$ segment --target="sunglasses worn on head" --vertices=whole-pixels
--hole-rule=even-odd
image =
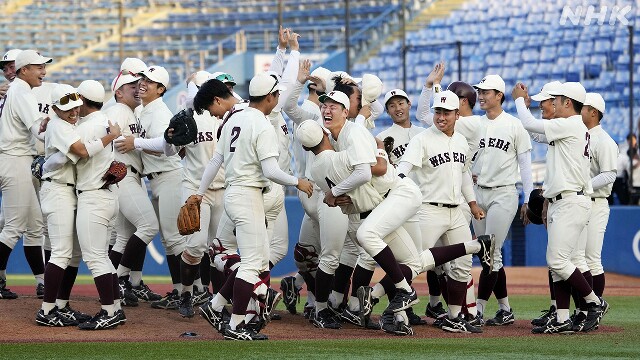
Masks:
[[[223,82],[229,82],[236,83],[234,79],[231,75],[227,74],[220,74],[222,75],[218,75],[215,79],[216,79]]]
[[[272,75],[270,75],[275,81],[274,85],[272,87],[267,94],[267,95],[272,93],[273,91],[279,83],[278,78],[276,76]]]
[[[57,104],[63,105],[67,105],[70,101],[76,101],[80,99],[80,95],[77,93],[71,93],[73,94],[68,94],[64,96],[55,102]]]

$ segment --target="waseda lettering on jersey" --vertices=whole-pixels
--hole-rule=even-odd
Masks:
[[[466,154],[454,152],[450,153],[446,153],[438,154],[434,156],[429,158],[429,161],[433,167],[437,167],[443,164],[452,162],[464,163],[466,160]]]
[[[197,137],[196,140],[194,140],[193,144],[196,144],[201,142],[210,141],[214,141],[213,132],[199,132]]]
[[[408,144],[403,144],[405,145],[401,145],[395,148],[391,151],[395,157],[399,159],[402,157],[406,150],[406,146],[407,148]]]
[[[39,103],[39,111],[40,113],[49,114],[50,105],[48,104]]]
[[[137,134],[141,133],[142,129],[141,125],[137,124],[129,124],[129,130],[130,130],[132,134]]]
[[[485,138],[481,139],[479,144],[479,148],[491,147],[500,149],[506,152],[508,151],[510,144],[510,142],[501,139],[495,138],[489,138],[488,142],[488,146],[486,143]]]

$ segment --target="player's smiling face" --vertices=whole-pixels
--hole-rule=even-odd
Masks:
[[[349,97],[350,103],[350,107],[348,113],[348,118],[353,118],[357,117],[360,110],[362,106],[361,105],[361,98],[362,98],[360,89],[356,86],[351,87],[355,90],[354,91]]]
[[[27,65],[20,69],[20,78],[29,84],[32,88],[41,86],[44,78],[46,74],[46,65],[42,64],[38,65],[33,64],[31,65]]]
[[[459,116],[458,110],[449,110],[441,108],[435,108],[434,111],[434,123],[438,129],[447,135],[452,136],[454,132],[455,123]]]
[[[118,102],[124,103],[132,109],[135,109],[140,103],[140,98],[138,95],[138,84],[135,82],[132,83],[124,84],[117,90],[116,95]]]
[[[499,92],[491,89],[478,89],[478,100],[481,109],[486,111],[493,108],[501,106],[501,102]]]
[[[2,70],[3,70],[4,77],[10,82],[11,82],[15,79],[16,75],[15,62],[13,61],[5,64]]]
[[[162,84],[155,82],[144,76],[143,75],[140,81],[139,79],[138,88],[138,94],[142,104],[147,104],[155,100],[161,96],[165,90],[164,86]]]
[[[53,107],[54,111],[59,118],[71,124],[76,124],[79,118],[79,112],[80,108],[79,106],[66,111],[59,110],[55,105]]]
[[[555,116],[555,108],[553,104],[553,99],[548,99],[540,102],[540,105],[541,115],[543,119],[553,119]]]
[[[326,128],[330,130],[333,135],[337,135],[345,124],[348,114],[348,110],[341,104],[330,99],[328,99],[321,105],[321,112],[323,119],[323,123]]]
[[[394,123],[398,124],[402,124],[409,120],[409,115],[411,103],[405,98],[400,96],[396,96],[391,98],[386,105],[387,111]]]

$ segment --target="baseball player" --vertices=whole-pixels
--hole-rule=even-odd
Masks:
[[[100,297],[101,309],[93,318],[78,325],[81,330],[98,330],[112,328],[127,320],[120,306],[118,280],[116,271],[108,257],[108,246],[110,238],[109,223],[114,221],[118,211],[117,195],[106,186],[103,177],[114,159],[113,147],[109,146],[109,151],[102,151],[91,157],[79,160],[76,164],[77,182],[77,206],[76,227],[83,259],[91,272]],[[122,134],[118,125],[113,126],[100,109],[105,98],[104,87],[95,80],[86,80],[79,85],[78,92],[81,96],[80,119],[76,130],[84,143],[106,138],[108,144]]]
[[[147,246],[159,230],[159,225],[145,186],[140,182],[144,170],[140,153],[136,151],[131,151],[126,153],[115,152],[113,157],[127,165],[127,174],[123,180],[118,183],[117,192],[118,196],[119,210],[116,221],[116,242],[109,253],[109,257],[117,270],[123,306],[136,306],[138,299],[151,302],[160,300],[161,296],[153,292],[142,280],[142,270]],[[123,136],[139,137],[141,129],[135,114],[137,108],[140,104],[140,99],[138,95],[138,83],[139,79],[138,75],[125,74],[121,73],[113,80],[112,89],[114,95],[115,103],[103,111],[108,118],[121,126]]]
[[[526,226],[526,207],[529,195],[533,189],[531,170],[531,142],[527,132],[515,117],[503,111],[502,104],[505,99],[505,83],[499,75],[486,75],[475,87],[478,91],[478,99],[481,109],[487,112],[481,118],[482,134],[471,172],[477,178],[475,190],[479,205],[487,214],[486,219],[472,221],[476,234],[495,234],[497,246],[502,248],[513,218],[518,210],[518,193],[516,187],[518,169],[522,180],[524,195],[524,202],[519,215]],[[493,291],[496,295],[499,307],[495,317],[486,321],[487,325],[495,326],[513,324],[515,318],[508,300],[505,271],[503,267],[501,251],[496,251],[491,273],[481,273],[479,281],[477,306],[478,318],[482,320],[487,301]]]
[[[610,194],[616,175],[616,166],[618,151],[617,144],[602,128],[600,124],[605,108],[605,102],[601,95],[596,93],[587,93],[581,113],[582,119],[589,132],[590,168],[591,185],[594,191],[590,196],[592,201],[591,211],[587,227],[583,231],[572,256],[571,261],[583,275],[595,293],[602,300],[602,317],[609,309],[609,305],[602,297],[604,286],[604,272],[601,261],[602,243],[608,220],[609,208],[607,198]],[[572,292],[577,309],[576,313],[572,316],[573,330],[577,332],[584,329],[588,312],[586,301],[577,294],[574,288]]]
[[[44,268],[42,259],[43,225],[42,215],[33,182],[23,181],[30,178],[30,168],[33,156],[37,154],[35,146],[36,138],[42,142],[47,121],[42,121],[32,89],[41,85],[46,72],[46,64],[53,60],[42,56],[34,50],[26,50],[19,53],[15,60],[16,76],[6,96],[0,119],[0,187],[2,191],[2,205],[5,223],[0,234],[0,298],[17,298],[16,294],[6,289],[6,267],[11,252],[20,237],[24,235],[25,249],[36,255],[32,267],[43,279]]]
[[[44,299],[40,310],[36,316],[36,324],[48,326],[68,326],[87,321],[92,317],[71,308],[68,301],[78,270],[81,257],[81,253],[75,229],[76,208],[77,204],[75,189],[75,172],[72,164],[80,159],[94,156],[105,149],[105,144],[109,146],[113,135],[107,134],[101,138],[83,144],[74,126],[78,122],[80,106],[82,102],[75,88],[65,84],[58,84],[52,94],[53,102],[51,120],[48,124],[45,140],[45,154],[47,158],[42,176],[44,181],[40,191],[40,198],[43,215],[47,220],[51,242],[51,257],[46,267],[45,273],[46,285],[44,289]],[[113,126],[112,132],[117,133],[118,129]]]
[[[593,330],[598,324],[602,311],[600,298],[595,294],[582,274],[570,260],[579,238],[589,219],[592,201],[583,194],[592,194],[592,187],[589,178],[589,133],[580,115],[585,100],[586,92],[581,83],[567,82],[548,93],[554,96],[555,119],[537,122],[526,107],[524,100],[528,95],[526,87],[520,83],[515,86],[512,92],[522,124],[528,131],[544,135],[546,141],[549,145],[547,156],[547,167],[543,189],[543,196],[549,200],[547,228],[548,234],[547,263],[552,271],[557,307],[557,319],[543,326],[533,328],[532,333],[569,333],[574,331],[569,315],[570,286],[576,289],[588,304],[588,311],[582,331]]]
[[[163,309],[177,309],[179,304],[181,287],[180,278],[180,262],[179,257],[184,249],[185,243],[184,237],[179,234],[176,221],[181,203],[182,194],[174,189],[180,189],[183,173],[182,164],[178,155],[167,156],[160,153],[149,153],[141,150],[141,157],[144,171],[149,181],[152,193],[152,203],[158,219],[167,262],[173,285],[173,290],[160,300],[151,303],[151,307]],[[140,73],[139,88],[138,93],[143,107],[140,114],[139,123],[141,127],[140,138],[152,139],[163,136],[173,115],[161,98],[167,90],[169,85],[169,75],[166,69],[160,66],[152,66]],[[134,137],[127,137],[116,142],[117,150],[124,153],[135,149]]]
[[[463,195],[473,215],[478,220],[484,218],[485,214],[476,202],[472,189],[471,177],[467,173],[468,160],[467,156],[469,149],[466,138],[454,131],[456,122],[459,117],[459,98],[451,90],[436,94],[432,108],[435,109],[434,125],[412,139],[398,166],[400,176],[408,175],[414,167],[422,168],[416,173],[422,192],[423,222],[431,224],[431,231],[421,233],[428,238],[423,239],[423,244],[434,244],[445,233],[445,245],[458,244],[472,238],[468,223],[459,205]],[[453,260],[447,285],[449,313],[442,326],[443,330],[453,332],[481,332],[480,328],[468,323],[462,315],[461,310],[464,303],[472,263],[470,255]],[[451,192],[433,191],[442,187],[432,185],[439,180],[451,184]]]
[[[258,276],[268,269],[268,243],[266,233],[263,192],[268,183],[268,179],[283,185],[294,185],[311,196],[312,186],[309,181],[296,178],[283,172],[278,166],[276,158],[278,154],[275,132],[266,117],[277,104],[279,93],[282,88],[276,77],[261,72],[251,80],[249,88],[250,100],[249,107],[231,115],[223,126],[220,139],[214,155],[203,174],[198,194],[201,199],[224,161],[225,167],[225,182],[226,188],[224,196],[225,212],[235,225],[236,229],[237,243],[242,259],[234,281],[233,300],[233,309],[228,327],[224,331],[225,338],[235,340],[253,340],[267,337],[257,334],[243,324],[250,298],[255,288],[265,281]],[[229,302],[219,292],[211,301],[203,311],[209,311],[222,321],[222,308]]]
[[[116,81],[118,81],[118,78],[125,75],[138,76],[139,73],[147,69],[147,65],[141,59],[137,58],[125,58],[122,63],[120,67],[120,71],[116,77]],[[112,106],[116,104],[115,92],[112,97],[104,103],[102,110],[105,110]]]

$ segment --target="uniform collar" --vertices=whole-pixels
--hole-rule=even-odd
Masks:
[[[163,101],[162,97],[160,97],[156,99],[144,106],[143,107],[143,111],[150,111],[163,105],[160,104],[164,104]]]
[[[11,86],[17,87],[21,87],[30,90],[32,89],[29,84],[25,81],[21,79],[16,76],[14,80],[11,84]]]

